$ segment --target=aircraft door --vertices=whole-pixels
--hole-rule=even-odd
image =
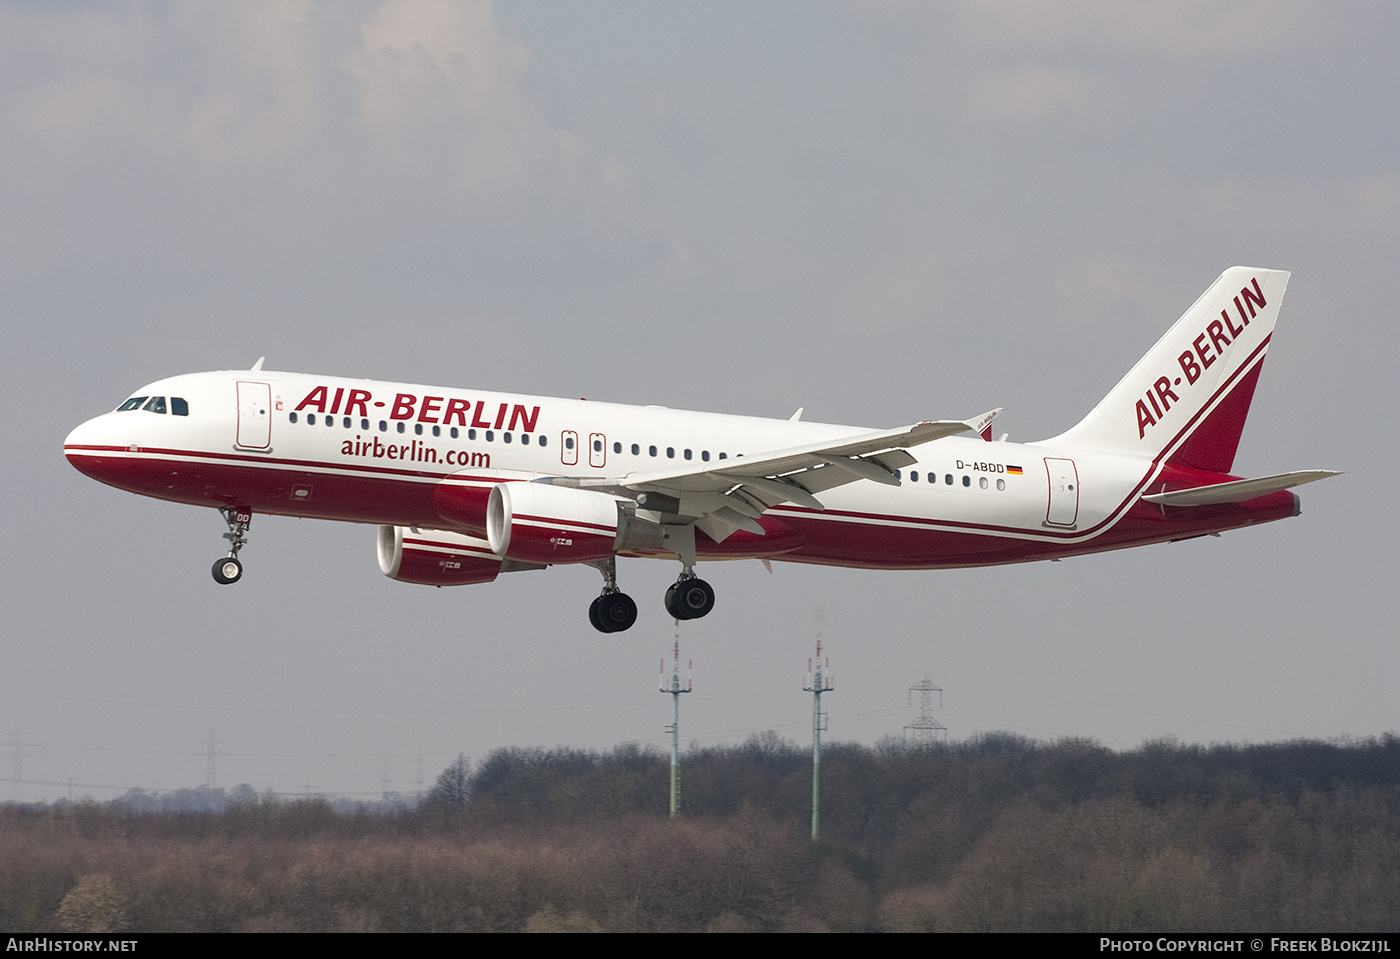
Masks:
[[[589,441],[589,464],[591,468],[600,469],[604,467],[606,458],[606,438],[604,434],[598,433],[591,433]]]
[[[270,450],[271,396],[269,383],[237,381],[237,419],[236,444],[239,448],[262,450]]]
[[[1076,521],[1079,502],[1079,485],[1075,463],[1070,459],[1046,457],[1044,461],[1046,466],[1049,482],[1049,498],[1046,521],[1046,525],[1068,527],[1073,527]]]
[[[566,466],[573,466],[578,464],[578,434],[573,431],[562,431],[560,447],[561,455],[561,463]]]

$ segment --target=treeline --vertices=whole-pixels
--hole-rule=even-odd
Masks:
[[[507,749],[449,765],[421,804],[339,811],[323,801],[248,797],[216,813],[141,812],[131,802],[0,808],[0,929],[43,931],[102,927],[121,930],[644,931],[748,930],[1393,931],[1400,927],[1400,739],[1199,747],[1159,741],[1125,753],[1076,739],[1047,744],[1000,734],[948,745],[833,745],[823,750],[821,843],[810,842],[811,751],[767,733],[736,747],[690,750],[681,761],[682,818],[667,819],[668,757],[633,745],[608,751]]]

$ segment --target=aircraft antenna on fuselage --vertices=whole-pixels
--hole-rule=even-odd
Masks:
[[[261,371],[266,358],[265,356],[261,356],[250,369],[250,371]]]

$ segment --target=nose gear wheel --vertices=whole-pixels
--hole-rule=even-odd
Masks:
[[[239,552],[247,543],[246,535],[251,517],[250,511],[227,507],[218,509],[228,527],[228,532],[221,535],[231,543],[228,555],[215,561],[211,570],[214,580],[222,586],[237,582],[243,574],[243,566],[237,557]]]

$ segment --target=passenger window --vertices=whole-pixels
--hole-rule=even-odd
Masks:
[[[658,455],[658,451],[657,446],[653,445],[649,447],[649,454],[651,457],[655,457]]]
[[[366,418],[361,419],[361,430],[368,430],[370,427],[370,421]]]
[[[988,486],[988,480],[985,476],[980,478],[979,479],[979,487],[982,489],[986,489]]]
[[[547,436],[541,435],[538,439],[538,445],[542,447],[547,446]]]
[[[295,424],[298,420],[298,414],[295,412],[291,412],[289,415],[289,422]]]
[[[945,481],[946,485],[953,485],[954,479],[952,474],[945,474]]]
[[[997,491],[1005,491],[1005,480],[1000,478],[996,482]]]
[[[911,482],[918,482],[919,475],[917,471],[911,471],[910,476]]]
[[[117,411],[128,411],[138,409],[145,403],[148,397],[143,396],[132,397],[119,406]]]
[[[165,414],[166,410],[165,397],[161,396],[150,397],[150,399],[143,408],[144,410],[160,414]]]
[[[622,444],[619,442],[614,442],[614,453],[619,455],[622,451]]]
[[[718,459],[723,460],[727,458],[727,454],[724,452],[720,452],[718,455]]]
[[[668,447],[666,451],[667,458],[674,458],[675,454],[674,448]]]
[[[432,436],[437,437],[441,435],[441,431],[440,426],[434,425],[432,428]]]
[[[457,426],[450,429],[450,436],[454,439],[458,438],[459,434]]]
[[[486,442],[492,442],[494,439],[494,431],[490,430],[486,430],[484,433],[484,438]]]
[[[684,450],[684,459],[689,460],[692,458],[692,451],[688,448]]]
[[[970,487],[971,483],[970,476],[964,475],[962,478],[962,485],[965,487]]]
[[[502,439],[504,443],[512,443],[512,435],[509,431],[502,433]]]
[[[701,457],[702,461],[708,462],[710,458],[710,454],[708,450],[704,450],[706,451],[702,451]]]
[[[522,445],[529,445],[530,441],[530,434],[526,433],[521,435],[521,441]]]
[[[572,450],[574,447],[574,438],[570,436],[571,437],[566,437],[564,442],[566,450]]]
[[[176,397],[171,397],[170,402],[171,414],[179,416],[187,416],[189,411],[187,402],[184,398]]]
[[[476,429],[468,429],[468,440],[476,440]]]
[[[405,425],[402,421],[396,422],[396,427],[397,431],[401,434],[405,432]]]
[[[381,420],[379,423],[379,431],[383,432],[387,431],[387,421]]]
[[[639,455],[640,451],[639,445],[634,442],[631,446],[631,451],[632,455]]]
[[[422,435],[423,428],[421,423],[414,423],[414,431],[416,435]]]
[[[352,426],[352,419],[348,416],[344,416],[342,426],[346,429],[350,429]]]

